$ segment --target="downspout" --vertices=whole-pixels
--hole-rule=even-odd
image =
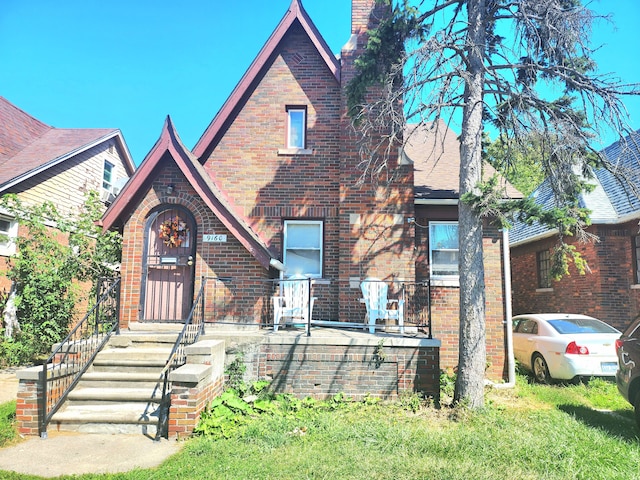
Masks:
[[[272,267],[280,271],[281,272],[283,272],[285,269],[284,265],[278,260],[274,258],[271,258],[269,263],[271,267]]]
[[[509,234],[506,228],[502,230],[503,266],[503,279],[505,300],[504,303],[504,312],[505,318],[504,322],[507,352],[508,372],[508,381],[505,383],[489,383],[496,388],[513,388],[515,385],[515,363],[513,351],[512,325],[511,321],[512,313],[511,278],[509,239]]]

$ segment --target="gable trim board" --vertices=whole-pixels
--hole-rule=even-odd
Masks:
[[[340,84],[340,64],[302,6],[299,0],[292,0],[288,10],[257,56],[218,113],[202,135],[193,149],[193,154],[202,162],[206,160],[207,155],[214,147],[228,125],[230,118],[254,88],[257,81],[268,68],[273,56],[286,34],[291,28],[295,22],[299,23],[315,47],[338,84]]]
[[[271,267],[278,268],[282,264],[269,251],[264,242],[250,228],[244,221],[232,213],[230,208],[223,199],[222,194],[208,176],[204,168],[190,152],[186,149],[176,132],[169,116],[167,116],[159,139],[138,169],[103,216],[101,225],[105,231],[115,226],[124,213],[136,208],[135,202],[141,197],[143,191],[148,190],[150,182],[165,153],[169,153],[178,167],[202,199],[211,210],[266,270]]]

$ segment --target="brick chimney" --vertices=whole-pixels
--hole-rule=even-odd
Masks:
[[[376,4],[376,0],[352,0],[351,31],[351,36],[349,40],[342,50],[342,69],[343,86],[345,86],[354,75],[354,62],[358,55],[362,53],[367,43],[367,31],[374,28],[379,24],[380,20],[390,13],[391,7],[388,5]]]
[[[351,120],[347,114],[345,88],[355,74],[355,61],[367,45],[367,31],[376,27],[384,16],[390,14],[391,6],[379,4],[374,0],[352,0],[352,19],[351,36],[341,53],[342,111],[340,182],[340,204],[339,208],[340,228],[340,274],[339,278],[340,318],[345,320],[362,317],[362,305],[358,303],[360,281],[366,277],[376,277],[395,284],[390,288],[396,291],[401,281],[413,282],[415,278],[415,261],[413,256],[414,230],[408,226],[407,218],[414,217],[413,166],[401,166],[401,173],[391,185],[367,183],[361,186],[355,186],[362,171],[358,167],[361,160],[355,135],[351,127]],[[376,95],[375,86],[369,90],[369,95]],[[390,159],[393,166],[397,159]]]

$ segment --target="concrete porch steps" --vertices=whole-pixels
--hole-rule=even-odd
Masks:
[[[110,404],[113,402],[136,402],[159,403],[162,395],[162,384],[158,384],[158,388],[154,387],[150,389],[148,388],[99,388],[85,387],[75,388],[68,396],[69,405],[80,404],[85,404],[85,402],[90,402],[94,405]]]
[[[50,424],[50,428],[62,431],[73,431],[87,433],[99,433],[112,434],[116,433],[127,434],[135,434],[140,433],[155,436],[157,428],[159,405],[154,403],[134,402],[124,402],[120,401],[115,404],[103,404],[67,405],[63,410],[55,414]]]
[[[90,433],[140,433],[148,435],[155,435],[162,394],[161,374],[179,333],[172,331],[164,331],[156,332],[146,331],[144,332],[125,332],[113,336],[103,350],[99,352],[89,370],[83,375],[63,406],[53,417],[50,427],[62,431],[76,431]]]

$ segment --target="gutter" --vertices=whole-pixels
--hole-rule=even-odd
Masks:
[[[429,199],[417,198],[413,200],[415,205],[433,205],[437,206],[446,205],[459,205],[459,199]]]

